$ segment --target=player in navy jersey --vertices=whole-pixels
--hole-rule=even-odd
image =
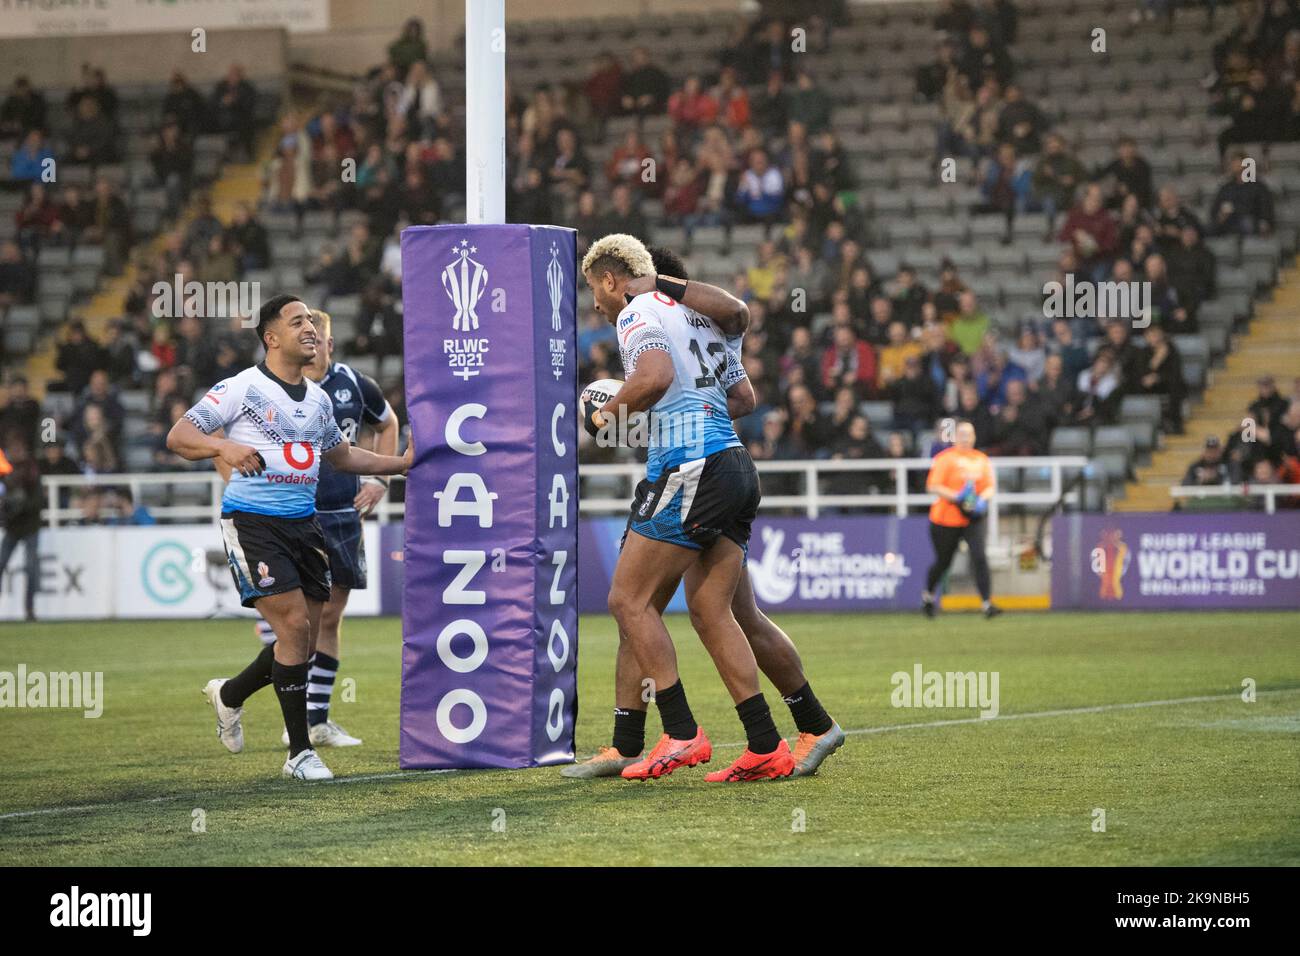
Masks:
[[[380,477],[363,478],[336,469],[322,461],[316,495],[316,514],[325,540],[332,578],[330,597],[323,608],[316,648],[310,661],[307,703],[310,741],[313,747],[357,746],[363,743],[330,718],[330,704],[341,661],[340,626],[352,591],[367,587],[367,573],[361,522],[380,502],[389,489],[387,480]],[[317,356],[305,370],[306,377],[318,383],[331,401],[334,418],[344,436],[352,443],[386,455],[396,454],[400,432],[397,419],[377,383],[371,378],[334,359],[335,345],[329,313],[314,309],[310,311],[318,336]],[[265,644],[275,643],[275,632],[264,618],[258,622],[258,633]],[[231,472],[218,461],[217,468],[228,481]],[[287,731],[282,740],[288,745]]]
[[[799,732],[794,749],[795,777],[815,774],[826,757],[842,746],[846,736],[813,693],[797,649],[789,636],[758,607],[747,571],[741,573],[732,603],[733,613],[753,651],[759,668],[781,693]],[[574,778],[617,777],[623,768],[639,761],[643,750],[646,704],[641,698],[641,675],[627,641],[621,638],[616,659],[614,728],[612,742],[586,761],[565,766],[560,774]],[[633,296],[655,289],[659,276],[684,285],[682,306],[716,322],[730,320],[744,303],[717,286],[689,279],[686,266],[671,249],[649,248],[656,274],[637,278],[628,283],[626,294]],[[753,411],[754,392],[741,366],[739,376],[727,385],[728,414],[734,420]],[[661,615],[680,583],[674,579],[655,597],[655,606]],[[684,576],[688,595],[695,590],[701,570],[698,563],[689,567]],[[739,358],[743,333],[728,337],[728,346]]]
[[[745,781],[787,776],[795,769],[791,751],[778,732],[760,689],[754,655],[731,609],[760,495],[756,468],[734,431],[728,409],[727,386],[735,383],[739,358],[727,349],[726,336],[744,333],[749,311],[741,303],[733,315],[717,323],[679,305],[684,283],[662,282],[655,291],[628,296],[630,281],[656,274],[650,254],[637,238],[616,233],[593,242],[581,265],[598,310],[614,324],[627,378],[621,390],[601,408],[584,408],[589,431],[598,432],[613,420],[649,412],[647,477],[638,487],[628,533],[614,572],[608,604],[645,677],[651,680],[665,732],[646,758],[621,769],[624,779],[650,779],[710,760],[713,746],[691,711],[677,670],[675,651],[655,599],[698,561],[701,575],[687,601],[692,622],[730,692],[747,736],[748,748],[729,768],[707,775],[709,781]]]
[[[406,474],[412,462],[412,447],[402,456],[381,455],[352,446],[335,421],[331,404],[323,390],[303,374],[318,352],[318,337],[307,306],[294,296],[277,295],[262,305],[256,331],[267,352],[263,362],[213,386],[168,433],[167,448],[190,461],[220,458],[232,471],[223,495],[221,529],[232,573],[244,606],[253,607],[271,624],[278,638],[235,678],[210,680],[203,691],[216,712],[218,738],[232,752],[243,750],[242,705],[251,694],[273,683],[290,740],[284,775],[314,781],[333,777],[310,744],[307,716],[308,661],[315,648],[323,605],[330,599],[331,578],[325,542],[315,515],[315,500],[322,459],[343,473],[383,475]]]

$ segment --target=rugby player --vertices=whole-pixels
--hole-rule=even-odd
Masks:
[[[367,573],[361,522],[387,494],[388,480],[378,477],[361,478],[340,471],[322,461],[316,495],[316,514],[325,540],[332,580],[329,601],[323,606],[316,648],[309,662],[307,705],[309,738],[313,748],[357,746],[363,741],[347,733],[330,716],[330,705],[341,657],[341,624],[352,590],[367,587]],[[396,455],[400,435],[397,419],[375,380],[334,359],[335,345],[329,313],[312,308],[311,317],[318,336],[317,355],[305,370],[306,377],[319,384],[332,401],[333,417],[349,442],[385,455]],[[268,622],[259,618],[257,632],[264,644],[275,643],[275,632]],[[230,477],[231,469],[218,459],[215,466],[227,481]],[[288,746],[287,730],[281,740]]]
[[[608,605],[637,662],[640,673],[652,681],[663,728],[661,739],[645,758],[620,770],[625,779],[651,779],[711,760],[713,745],[692,714],[677,668],[675,650],[656,604],[659,595],[698,561],[701,572],[687,600],[692,622],[732,697],[747,737],[747,749],[729,768],[706,775],[708,781],[747,781],[787,776],[795,769],[792,754],[779,733],[759,686],[756,659],[731,609],[760,495],[756,468],[731,425],[725,383],[731,362],[724,335],[744,332],[745,320],[716,324],[687,312],[668,292],[646,292],[626,300],[630,280],[656,274],[650,254],[636,237],[616,233],[593,242],[581,265],[599,311],[615,325],[627,378],[619,393],[599,408],[583,409],[590,430],[598,430],[617,417],[652,412],[646,480],[638,486],[629,531],[614,571]]]
[[[731,609],[755,656],[758,667],[783,696],[799,733],[793,755],[795,766],[792,776],[814,775],[823,761],[843,744],[845,736],[838,724],[828,715],[812,691],[797,650],[789,636],[757,607],[748,573],[741,572]],[[624,767],[639,762],[644,747],[645,703],[641,698],[641,676],[622,630],[616,662],[613,741],[588,760],[562,768],[561,774],[570,778],[618,777]],[[683,260],[670,250],[651,246],[650,251],[656,275],[631,279],[625,294],[633,297],[656,289],[661,278],[672,284],[684,309],[716,322],[729,321],[732,328],[748,323],[745,303],[716,286],[689,279]],[[733,420],[748,414],[754,407],[754,391],[740,366],[739,379],[727,383],[728,414]],[[661,614],[680,583],[676,580],[668,583],[655,598],[655,609]],[[688,595],[697,588],[700,566],[693,563],[685,573]],[[738,367],[743,332],[726,338]]]
[[[986,518],[989,502],[996,492],[996,476],[988,456],[975,448],[976,432],[970,421],[963,420],[956,423],[954,444],[935,456],[926,483],[927,491],[936,496],[929,513],[931,541],[935,552],[935,561],[929,568],[922,598],[922,610],[928,618],[936,615],[935,589],[939,581],[948,570],[960,543],[966,541],[984,616],[989,619],[1003,612],[991,600],[991,580],[986,554]]]
[[[235,678],[210,680],[203,691],[216,713],[218,739],[234,754],[243,750],[242,706],[249,696],[267,685],[274,685],[290,741],[282,773],[295,779],[322,780],[333,776],[310,744],[307,717],[308,661],[315,648],[323,606],[330,598],[330,570],[325,542],[315,514],[315,493],[322,458],[344,473],[363,475],[405,474],[411,465],[414,450],[409,446],[404,456],[381,455],[352,446],[339,428],[326,392],[303,374],[318,352],[318,337],[307,305],[292,295],[276,295],[260,307],[256,331],[267,352],[264,361],[213,386],[168,433],[167,448],[190,461],[219,458],[233,470],[223,495],[221,525],[225,548],[243,606],[256,608],[278,636]]]

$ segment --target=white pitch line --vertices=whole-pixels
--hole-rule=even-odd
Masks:
[[[1099,705],[1002,715],[990,718],[976,717],[888,725],[844,730],[846,735],[863,735],[974,724],[987,724],[1015,720],[1039,719],[1212,702],[1241,699],[1239,693]],[[175,801],[190,797],[191,793],[149,798],[69,806],[55,806],[0,814],[0,821],[38,816],[86,812]],[[455,769],[434,769],[390,772],[342,777],[321,785],[372,782],[385,780],[422,778],[433,775],[461,772]],[[1300,688],[1256,692],[1259,697],[1300,693]],[[218,794],[223,797],[262,790],[260,786]],[[743,746],[745,742],[729,742],[714,745],[720,747]]]

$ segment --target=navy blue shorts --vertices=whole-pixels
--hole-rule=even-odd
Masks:
[[[361,517],[354,509],[340,512],[317,512],[317,518],[323,532],[333,580],[336,586],[351,590],[367,588],[367,573]]]
[[[643,480],[637,485],[627,529],[653,540],[663,541],[695,550],[704,550],[720,537],[731,539],[746,552],[752,526],[761,497],[758,473],[747,450],[742,447],[732,447],[713,454],[707,458],[688,461],[664,471],[656,481]]]

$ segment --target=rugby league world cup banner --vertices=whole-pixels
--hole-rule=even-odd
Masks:
[[[1052,606],[1058,608],[1141,610],[1194,608],[1259,610],[1300,608],[1300,513],[1257,514],[1243,513],[1163,513],[1072,514],[1053,517]]]
[[[573,760],[576,707],[577,597],[576,572],[577,536],[576,233],[571,229],[522,225],[439,225],[407,228],[402,235],[406,400],[417,454],[406,492],[400,764],[404,768],[527,767]]]

